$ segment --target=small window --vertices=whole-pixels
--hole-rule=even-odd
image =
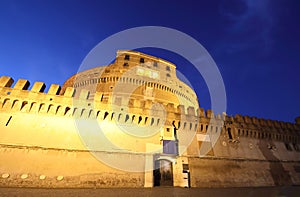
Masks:
[[[125,55],[124,60],[130,60],[130,56],[129,55]]]
[[[140,63],[144,63],[144,58],[140,58]]]
[[[228,136],[231,141],[233,138],[231,132],[231,128],[228,128]]]
[[[124,67],[128,67],[130,65],[128,63],[124,63],[123,65]]]
[[[153,66],[155,67],[159,67],[158,66],[157,62],[153,62]]]
[[[166,75],[167,77],[171,77],[171,76],[168,72]]]
[[[170,67],[168,66],[166,66],[166,70],[169,71],[170,71]]]
[[[167,132],[170,132],[170,128],[166,128]]]

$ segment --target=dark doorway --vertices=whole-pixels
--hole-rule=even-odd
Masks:
[[[154,186],[173,186],[173,175],[172,162],[171,162],[167,160],[156,160],[155,163],[155,168],[153,172],[154,178]]]

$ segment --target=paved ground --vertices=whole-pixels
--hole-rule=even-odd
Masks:
[[[292,187],[270,187],[248,188],[216,188],[212,189],[204,188],[163,188],[154,188],[148,189],[144,188],[134,189],[126,189],[122,188],[110,189],[51,189],[29,188],[0,188],[0,197],[9,196],[42,196],[96,196],[120,196],[124,197],[129,196],[140,196],[144,197],[153,196],[157,197],[164,196],[229,196],[233,197],[238,196],[258,197],[262,196],[264,197],[275,196],[300,196],[300,187]]]

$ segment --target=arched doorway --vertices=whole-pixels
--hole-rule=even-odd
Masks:
[[[173,186],[173,173],[172,162],[168,160],[164,159],[159,159],[161,160],[155,160],[155,168],[153,172],[154,180],[154,186]]]

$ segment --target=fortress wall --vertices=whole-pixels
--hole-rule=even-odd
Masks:
[[[213,148],[214,154],[214,156],[219,157],[230,157],[239,158],[260,159],[264,159],[264,157],[260,150],[256,145],[259,141],[254,139],[248,140],[250,139],[241,138],[240,137],[239,142],[231,141],[228,140],[227,136],[221,135]]]
[[[150,110],[153,102],[149,100],[145,101],[135,100],[129,111],[122,111],[120,105],[100,101],[101,93],[97,92],[95,96],[95,101],[88,101],[88,91],[82,89],[78,98],[74,98],[75,89],[68,87],[59,95],[61,88],[57,85],[52,85],[47,93],[43,92],[45,85],[40,82],[34,84],[31,90],[27,90],[29,85],[27,80],[19,80],[12,89],[12,79],[8,77],[0,77],[0,141],[2,145],[35,146],[42,150],[27,151],[26,157],[33,159],[31,163],[27,162],[31,167],[25,167],[29,174],[39,169],[42,173],[44,169],[35,168],[35,159],[46,157],[52,162],[65,157],[64,151],[74,151],[78,154],[83,154],[87,161],[93,163],[85,165],[90,169],[94,164],[85,151],[89,149],[106,151],[112,149],[112,145],[100,140],[102,136],[97,136],[98,127],[90,127],[101,122],[107,138],[126,150],[133,148],[142,152],[146,150],[146,143],[160,145],[161,133],[160,127],[177,127],[179,144],[186,135],[201,134],[217,139],[216,145],[212,146],[211,141],[201,142],[194,137],[187,151],[187,156],[199,157],[199,146],[205,144],[214,148],[207,153],[214,158],[194,158],[189,161],[192,178],[192,186],[206,187],[205,184],[213,186],[233,186],[268,185],[286,183],[290,180],[295,184],[299,184],[299,152],[295,150],[287,151],[285,144],[299,143],[299,124],[285,123],[238,115],[234,118],[228,116],[215,114],[210,110],[196,109],[192,107],[176,106],[169,104],[163,105],[164,109]],[[150,138],[138,139],[126,134],[115,124],[116,122],[125,128],[150,126],[150,130],[140,130],[144,132],[155,132]],[[20,176],[17,165],[10,170],[8,165],[1,163],[1,168],[10,173],[12,178]],[[82,175],[71,173],[63,176],[69,176],[70,186],[75,186]],[[10,153],[17,151],[15,157],[22,157],[18,148],[2,149],[0,151],[4,158]],[[102,184],[96,175],[89,175],[86,180],[96,180],[82,185]],[[61,164],[66,171],[70,163],[76,162],[67,156],[70,160],[63,160]],[[58,166],[53,167],[52,181],[57,181],[54,176],[60,171]],[[51,148],[50,154],[58,157],[48,157],[42,148]],[[222,169],[222,160],[226,166],[233,166],[229,171],[216,169]],[[82,138],[89,139],[90,147],[82,143]],[[238,181],[234,181],[234,174],[242,174]],[[167,109],[166,119],[156,116],[162,114]],[[61,182],[50,182],[46,183],[58,186]],[[107,175],[109,180],[116,180],[115,176]],[[144,175],[137,183],[142,185]],[[81,169],[74,168],[74,172],[79,173]],[[77,127],[80,127],[81,135],[78,135]],[[95,173],[104,173],[97,168]],[[170,139],[174,139],[174,135],[169,135]],[[228,128],[232,134],[229,138]],[[202,178],[202,174],[206,174],[206,178]],[[204,170],[205,167],[214,171]],[[116,183],[108,182],[109,186]],[[119,179],[118,183],[125,185]],[[167,136],[166,130],[162,135]],[[20,179],[10,178],[11,181]],[[247,173],[243,175],[243,168]],[[217,172],[216,176],[211,172]],[[84,165],[82,171],[86,170]],[[258,182],[253,183],[257,178]],[[12,162],[16,159],[12,157]],[[120,154],[116,152],[112,154]]]
[[[291,151],[286,149],[286,144],[293,146],[293,143],[298,143],[299,133],[298,126],[295,124],[279,122],[261,119],[259,125],[255,124],[258,119],[239,116],[233,121],[228,119],[224,122],[224,126],[221,131],[217,132],[215,128],[217,123],[207,117],[202,117],[200,124],[203,124],[203,131],[198,131],[198,133],[208,134],[211,138],[218,137],[216,143],[212,148],[212,154],[207,154],[203,157],[198,158],[194,157],[189,159],[189,163],[191,174],[191,181],[192,187],[229,187],[260,186],[287,185],[300,185],[300,151],[292,147]],[[273,132],[280,132],[283,138],[276,138],[272,135],[267,135]],[[258,137],[258,133],[263,133],[267,137]],[[232,140],[230,138],[228,132],[228,128],[230,128]],[[202,142],[199,148],[206,143]],[[244,123],[241,129],[241,123]],[[209,128],[213,125],[213,129]],[[241,133],[244,129],[244,134]],[[254,134],[255,130],[256,136]]]
[[[0,161],[1,171],[1,175],[8,173],[10,178],[2,179],[0,183],[3,186],[18,186],[41,187],[143,187],[144,181],[144,173],[129,173],[111,168],[95,159],[89,152],[78,152],[62,150],[47,150],[36,147],[27,148],[21,147],[15,148],[2,146],[0,150],[0,156],[5,159]],[[299,162],[269,162],[265,160],[249,160],[245,159],[235,160],[232,158],[188,158],[189,167],[191,174],[191,187],[234,187],[257,186],[264,186],[300,184],[300,173],[296,173],[295,166],[299,168]],[[119,157],[124,155],[113,153],[113,157]],[[20,178],[23,174],[27,174],[28,178],[24,179]],[[40,179],[40,175],[46,175],[45,181]],[[64,176],[62,181],[57,180],[58,176]],[[181,179],[176,174],[175,179]],[[142,156],[137,156],[140,160]],[[127,154],[126,158],[129,158]],[[136,156],[132,155],[130,157]]]
[[[191,187],[244,187],[263,186],[286,185],[299,185],[300,173],[295,173],[294,166],[299,166],[299,162],[290,163],[270,162],[263,160],[260,161],[256,160],[236,160],[232,159],[212,158],[189,158],[189,163],[191,175]]]
[[[13,113],[0,113],[0,118],[1,144],[18,145],[28,145],[54,148],[67,149],[84,150],[88,149],[95,150],[102,150],[123,149],[131,151],[144,152],[146,151],[146,143],[160,144],[160,126],[145,127],[140,124],[138,129],[132,124],[121,123],[117,124],[116,120],[106,120],[88,119],[81,118],[77,119],[61,116],[42,115],[30,114],[19,112]],[[156,152],[161,152],[162,149],[152,150]]]
[[[104,115],[104,112],[113,108],[111,104],[99,101],[102,93],[95,95],[96,102],[87,102],[88,94],[87,90],[82,90],[78,99],[73,98],[75,90],[69,87],[65,90],[64,95],[58,95],[60,88],[58,85],[52,85],[46,94],[42,92],[44,88],[44,84],[40,82],[36,82],[31,90],[26,90],[28,86],[28,81],[24,80],[19,80],[14,88],[10,88],[12,79],[8,77],[2,77],[2,83],[0,89],[2,93],[0,99],[1,104],[0,109],[2,111],[17,111],[33,113],[73,117],[81,117],[84,115],[88,118],[98,117],[99,114]],[[164,109],[168,111],[167,116],[168,120],[172,122],[175,120],[178,126],[180,120],[182,125],[192,123],[192,129],[196,128],[199,129],[200,125],[207,127],[209,123],[213,126],[218,126],[220,132],[223,125],[215,123],[227,116],[215,115],[210,109],[204,114],[203,109],[197,109],[197,113],[196,113],[194,108],[191,107],[186,109],[187,113],[186,115],[181,112],[186,110],[177,107],[179,106],[170,105],[166,105]],[[237,130],[251,130],[248,128],[254,128],[259,129],[255,123],[259,122],[257,118],[237,115],[233,122],[232,134],[234,137],[238,137],[242,134],[237,134]],[[266,130],[273,127],[275,124],[277,129],[287,130],[287,128],[295,128],[299,131],[299,126],[295,124],[279,122],[273,124],[274,121],[267,121],[260,119],[260,125],[273,125],[273,126],[264,126]],[[132,116],[139,113],[143,120],[139,122],[144,122],[144,119],[152,119],[146,115],[147,109],[141,110],[141,105],[147,108],[152,106],[152,100],[149,104],[143,103],[133,105],[130,110]],[[293,136],[285,136],[289,140],[295,141],[300,140],[293,134]],[[199,114],[201,119],[199,124],[192,119],[198,119],[197,114]],[[248,122],[245,128],[239,128],[243,122]],[[115,109],[121,111],[120,106],[115,105]],[[252,133],[256,132],[254,129]],[[204,132],[207,130],[205,127]]]
[[[225,121],[222,122],[224,116],[216,115],[213,115],[213,112],[209,110],[204,114],[202,108],[199,113],[201,113],[199,125],[197,133],[204,135],[209,135],[211,144],[217,139],[216,144],[213,148],[213,156],[230,157],[260,159],[264,158],[262,151],[263,148],[269,151],[273,151],[276,157],[286,160],[300,160],[300,134],[300,128],[298,124],[267,120],[254,117],[236,115],[235,118],[227,116],[225,116]],[[258,146],[262,142],[266,142],[265,146]],[[291,151],[286,148],[287,145],[291,147]],[[216,118],[219,116],[220,119]]]
[[[267,159],[263,152],[270,152],[276,158],[281,160],[298,161],[300,160],[300,152],[295,150],[288,151],[284,142],[268,140],[256,139],[244,137],[240,137],[238,142],[234,142],[230,141],[225,137],[221,135],[213,148],[214,156],[225,157],[245,158],[254,159]]]
[[[11,114],[1,113],[0,115],[1,123],[0,127],[1,135],[1,144],[20,145],[27,145],[47,147],[51,148],[74,149],[78,149],[82,150],[86,149],[79,136],[77,132],[76,127],[74,120],[67,118],[48,116],[36,116],[35,114],[31,114],[15,113]],[[6,123],[10,120],[8,124]]]
[[[151,134],[150,138],[142,139],[134,139],[135,141],[130,147],[135,146],[135,151],[145,151],[145,142],[160,143],[160,129],[165,124],[170,126],[175,125],[179,128],[179,122],[181,119],[185,121],[182,125],[179,131],[189,130],[195,132],[197,128],[197,117],[195,117],[195,110],[191,107],[187,109],[188,115],[182,114],[182,109],[170,104],[163,107],[169,112],[163,117],[160,110],[150,110],[153,101],[144,101],[140,104],[144,106],[142,111],[140,106],[132,106],[131,111],[135,113],[122,112],[117,105],[99,102],[97,98],[101,95],[97,93],[95,102],[88,101],[88,91],[82,90],[78,99],[74,98],[74,89],[69,87],[65,91],[63,95],[59,95],[60,86],[52,84],[47,94],[42,92],[45,86],[42,82],[36,82],[33,86],[31,90],[27,90],[29,84],[27,80],[19,80],[13,88],[10,88],[12,79],[8,77],[2,77],[0,104],[1,120],[0,128],[2,134],[1,143],[7,144],[11,144],[43,146],[55,148],[85,149],[81,142],[81,136],[78,136],[78,128],[83,121],[93,125],[104,122],[106,123],[101,125],[109,129],[114,129],[114,133],[108,133],[107,136],[117,139],[118,143],[123,143],[127,149],[132,150],[127,145],[124,136],[124,132],[120,132],[120,126],[126,128],[131,126],[138,127],[144,132]],[[97,131],[91,127],[87,127],[82,130],[87,130],[86,134],[91,136]],[[115,121],[119,123],[118,127],[111,127]],[[96,130],[100,126],[96,126]],[[170,139],[175,137],[172,135]],[[94,140],[96,138],[90,137]]]
[[[0,157],[2,158],[0,161],[0,173],[2,177],[0,180],[0,185],[6,187],[8,186],[13,187],[75,187],[144,187],[144,173],[134,172],[128,172],[116,169],[105,164],[95,158],[90,152],[84,151],[73,151],[53,149],[46,149],[35,147],[23,147],[1,146],[0,151]],[[136,165],[144,166],[145,162],[144,156],[140,155],[131,155],[130,158],[135,161]],[[109,157],[122,157],[129,158],[129,156],[121,153],[115,153]],[[10,176],[3,178],[3,175]],[[105,153],[97,153],[101,155]]]
[[[213,137],[217,138],[215,145],[211,145],[212,150],[202,157],[198,158],[197,157],[189,158],[189,163],[191,175],[191,183],[192,187],[230,187],[261,186],[286,185],[300,185],[300,152],[293,148],[289,151],[286,147],[287,143],[291,145],[296,142],[295,138],[300,137],[296,134],[298,128],[295,124],[287,123],[283,123],[277,124],[278,129],[289,128],[294,128],[295,130],[286,131],[294,133],[292,138],[284,138],[262,137],[254,136],[254,131],[264,133],[269,128],[268,132],[273,132],[275,123],[261,119],[262,124],[266,124],[263,130],[254,125],[255,118],[246,120],[250,122],[242,128],[245,132],[242,136],[242,131],[238,132],[241,127],[234,121],[228,123],[228,118],[222,130],[215,131],[218,124],[216,120],[209,119],[209,117],[202,117],[200,124],[203,124],[203,131],[201,131],[201,125],[197,133],[210,135],[211,140]],[[227,128],[231,128],[232,139],[230,139]],[[209,143],[203,141],[199,146],[201,151],[201,145],[205,146]],[[248,118],[241,117],[243,122]],[[249,132],[246,136],[246,130]],[[213,129],[209,128],[213,125]],[[267,124],[272,125],[267,127]],[[286,136],[286,133],[281,134]]]

